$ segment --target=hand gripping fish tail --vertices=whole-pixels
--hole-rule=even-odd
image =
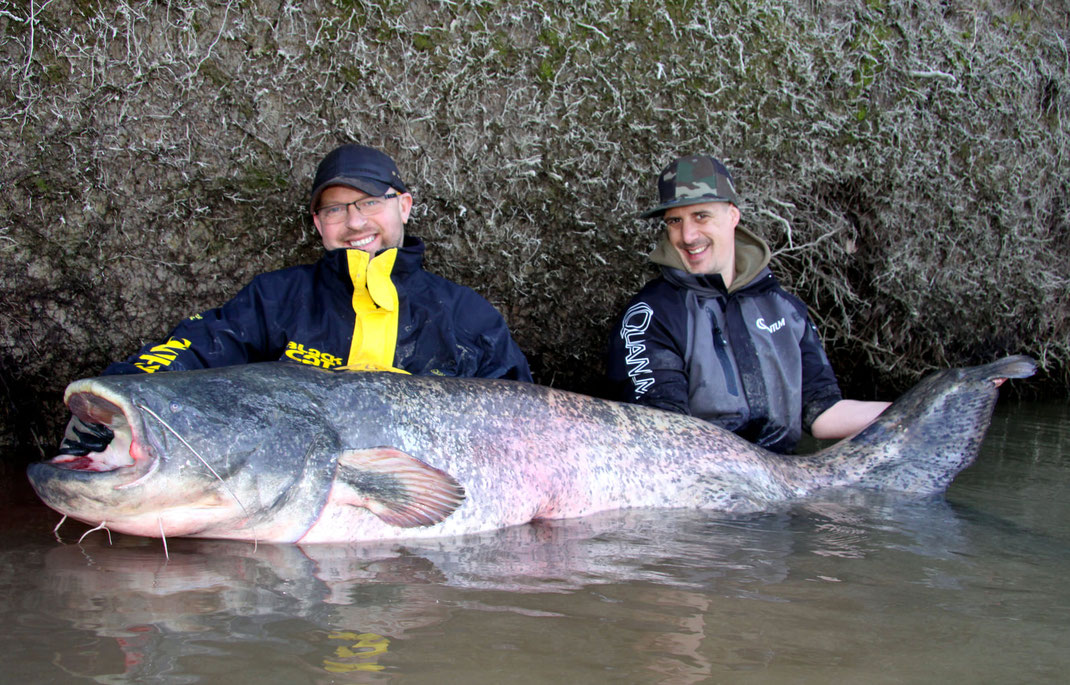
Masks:
[[[703,508],[734,512],[773,510],[826,489],[856,487],[924,495],[939,493],[976,458],[1003,380],[1033,375],[1036,364],[1021,355],[984,365],[936,372],[908,391],[862,432],[810,456],[774,455],[706,422],[687,416],[514,381],[410,376],[386,372],[333,373],[305,365],[276,362],[194,371],[102,377],[75,381],[64,397],[77,422],[95,426],[92,441],[79,433],[57,457],[30,465],[27,476],[41,499],[59,513],[114,532],[152,537],[201,537],[279,543],[329,543],[462,535],[552,518],[574,517],[629,507]]]
[[[873,422],[859,433],[815,457],[823,460],[833,486],[850,485],[869,489],[929,494],[943,492],[958,473],[970,465],[976,458],[989,425],[998,396],[998,389],[1007,379],[1031,377],[1037,369],[1034,360],[1025,356],[1012,356],[981,366],[943,370],[934,372],[904,394]]]

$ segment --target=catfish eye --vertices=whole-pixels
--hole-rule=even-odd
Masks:
[[[179,413],[182,408],[180,403],[172,401],[169,406],[171,413]]]

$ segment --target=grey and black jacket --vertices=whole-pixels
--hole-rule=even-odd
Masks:
[[[736,227],[736,273],[731,287],[727,289],[721,276],[686,273],[674,248],[663,238],[650,258],[661,267],[662,275],[647,283],[633,299],[611,332],[608,355],[608,375],[617,399],[692,415],[710,421],[772,451],[790,453],[815,418],[842,398],[837,380],[803,302],[783,289],[767,266],[770,256],[768,245],[741,226]]]

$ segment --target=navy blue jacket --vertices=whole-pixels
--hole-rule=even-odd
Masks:
[[[283,359],[328,368],[354,363],[357,315],[354,295],[356,279],[346,249],[329,250],[315,264],[296,266],[258,275],[229,302],[184,320],[171,333],[167,342],[148,344],[125,361],[111,364],[103,373],[110,374],[205,368]],[[424,244],[417,238],[407,236],[388,275],[396,292],[397,322],[392,366],[414,374],[532,380],[526,358],[511,337],[504,319],[491,304],[472,290],[425,271],[422,267]]]
[[[750,272],[739,277],[728,290],[720,275],[700,275],[662,264],[662,275],[650,282],[634,297],[610,335],[607,373],[618,399],[696,416],[718,425],[774,452],[792,452],[802,433],[823,412],[842,398],[838,383],[802,301],[783,290],[766,265],[768,248],[761,244],[766,256],[753,259]],[[740,261],[739,241],[761,240],[737,227],[737,265]]]

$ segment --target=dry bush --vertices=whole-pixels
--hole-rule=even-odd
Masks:
[[[651,1],[511,2],[214,1],[0,0],[0,293],[0,424],[6,445],[50,449],[61,412],[61,387],[161,336],[182,317],[226,300],[256,272],[314,260],[321,249],[305,212],[310,178],[318,159],[340,141],[380,146],[396,158],[419,203],[409,230],[429,241],[429,269],[479,290],[505,313],[540,382],[597,393],[610,320],[652,272],[645,259],[658,230],[634,215],[654,201],[654,172],[680,153],[707,150],[732,167],[745,200],[744,221],[774,245],[777,274],[810,303],[845,386],[856,396],[891,395],[931,368],[988,360],[1003,352],[1029,352],[1043,361],[1048,393],[1067,394],[1068,310],[1068,10],[1062,3],[855,0],[837,3]]]

